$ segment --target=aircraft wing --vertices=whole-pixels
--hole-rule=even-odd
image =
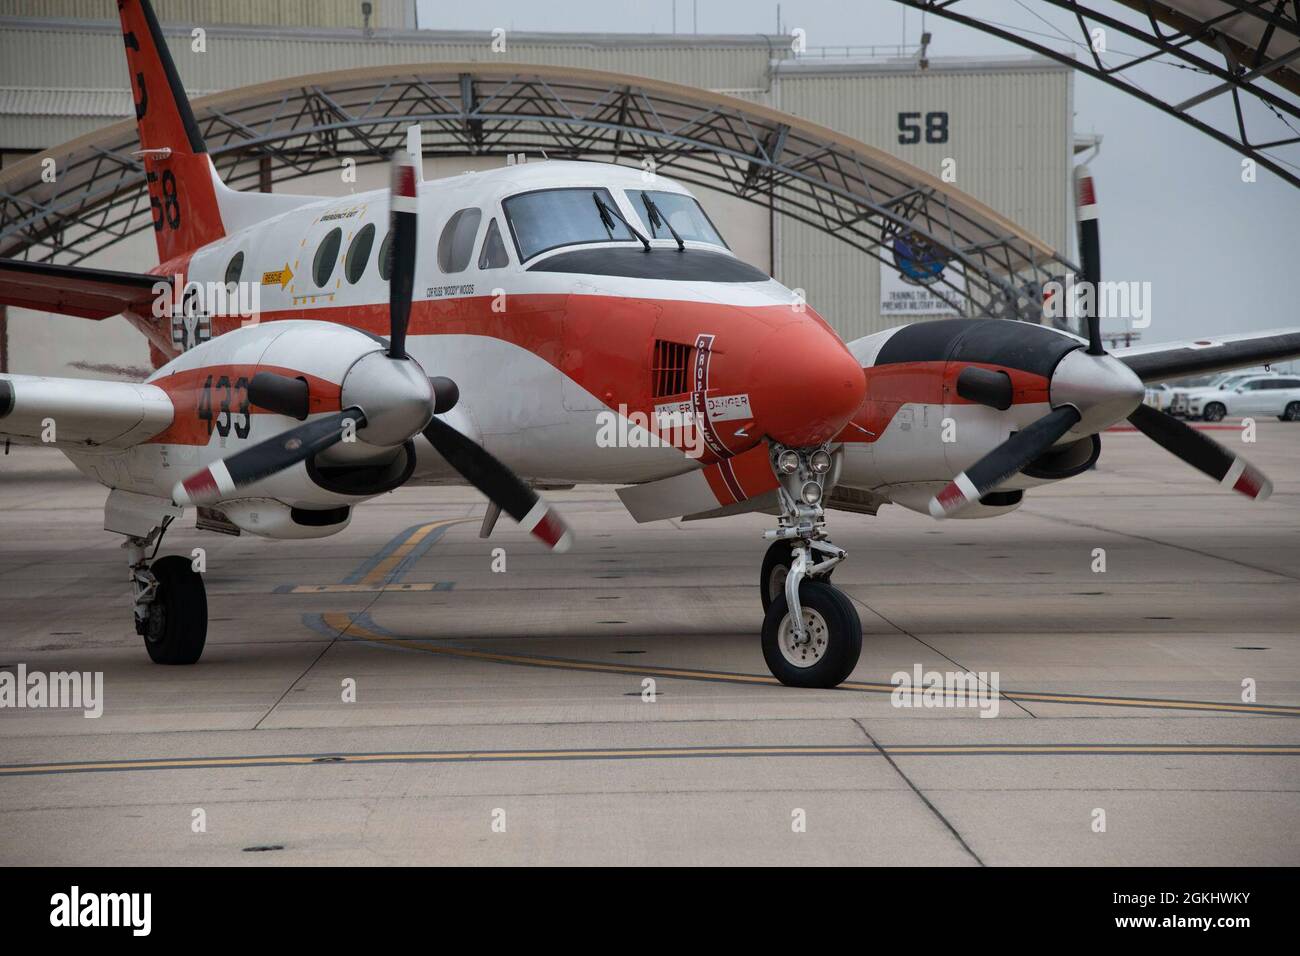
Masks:
[[[126,448],[144,441],[164,431],[173,421],[174,405],[165,391],[153,385],[124,382],[17,375],[0,375],[0,438],[20,443],[69,448],[95,447]]]
[[[99,320],[131,310],[148,314],[157,295],[156,288],[160,282],[170,290],[171,284],[169,277],[0,258],[0,304],[52,312]]]
[[[1249,367],[1300,357],[1300,329],[1292,328],[1258,333],[1208,337],[1186,342],[1157,344],[1112,350],[1110,354],[1126,364],[1145,382],[1157,382],[1169,379]]]

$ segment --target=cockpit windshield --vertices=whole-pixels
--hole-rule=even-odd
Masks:
[[[682,239],[705,242],[727,248],[726,244],[696,200],[688,195],[672,192],[653,190],[626,190],[629,200],[649,230],[651,239],[669,239],[678,236]]]
[[[616,205],[608,189],[580,187],[538,190],[509,197],[501,203],[522,263],[543,252],[562,246],[609,241],[637,241],[629,229],[618,217],[609,215],[608,210]]]

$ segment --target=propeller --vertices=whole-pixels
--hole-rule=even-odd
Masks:
[[[393,359],[406,358],[405,345],[413,288],[417,238],[417,177],[414,156],[399,150],[393,157],[390,190],[390,215],[393,240],[391,250],[392,258],[389,289],[390,331],[389,357]]]
[[[341,440],[349,427],[359,427],[365,424],[364,414],[359,407],[350,407],[324,417],[305,423],[213,463],[206,468],[177,483],[173,490],[173,500],[182,506],[208,504],[228,497],[243,487],[268,477],[324,451]]]
[[[537,493],[482,447],[443,421],[433,417],[423,431],[424,436],[446,461],[491,501],[509,514],[524,529],[555,550],[567,551],[572,541],[571,533],[555,511]]]
[[[1094,181],[1086,165],[1082,164],[1074,169],[1081,271],[1083,281],[1090,284],[1094,294],[1084,298],[1091,303],[1086,314],[1088,342],[1087,354],[1099,356],[1106,354],[1101,339],[1097,291],[1099,287],[1101,267],[1098,210]]]
[[[951,481],[929,504],[930,514],[937,518],[946,517],[978,500],[1039,457],[1082,419],[1079,411],[1068,404],[1054,409],[1025,428],[1013,434],[1009,438]]]
[[[1201,432],[1163,412],[1146,405],[1140,405],[1129,417],[1129,421],[1142,433],[1178,458],[1229,488],[1253,499],[1264,500],[1271,495],[1273,484],[1263,472],[1244,458],[1236,455]]]
[[[173,498],[180,505],[211,504],[325,451],[352,433],[372,445],[396,448],[420,433],[459,474],[552,550],[565,551],[572,544],[572,534],[558,513],[515,473],[471,439],[435,416],[451,410],[460,398],[455,381],[442,375],[430,379],[405,350],[413,287],[417,236],[417,178],[414,158],[402,151],[394,155],[391,188],[392,265],[390,283],[390,333],[388,351],[366,353],[350,367],[340,387],[344,409],[296,426],[216,462],[174,485]],[[265,371],[254,376],[249,385],[249,403],[280,414],[305,420],[310,406],[307,381]]]
[[[1258,468],[1182,421],[1142,403],[1144,388],[1136,373],[1107,353],[1102,344],[1097,306],[1100,277],[1100,253],[1097,200],[1093,180],[1085,165],[1076,170],[1081,276],[1092,288],[1086,316],[1088,347],[1067,353],[1052,372],[1049,390],[1052,410],[1013,435],[947,484],[929,503],[930,514],[937,518],[950,517],[991,492],[1040,457],[1067,434],[1092,435],[1125,417],[1142,433],[1181,460],[1229,488],[1252,499],[1263,500],[1272,492],[1272,483]],[[962,370],[957,379],[958,395],[993,408],[1007,409],[1011,403],[1011,381],[1003,374],[971,366]]]

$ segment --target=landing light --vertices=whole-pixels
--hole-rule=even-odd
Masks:
[[[822,487],[815,481],[809,481],[803,485],[801,492],[801,496],[804,502],[809,505],[815,505],[820,501],[822,494]]]
[[[777,464],[780,471],[784,474],[794,474],[799,468],[800,463],[798,454],[791,450],[786,450],[779,455]]]
[[[825,450],[818,450],[813,453],[810,458],[810,466],[814,473],[819,474],[824,474],[830,470],[832,461],[830,456]]]

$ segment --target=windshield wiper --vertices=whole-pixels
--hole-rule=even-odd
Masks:
[[[668,220],[660,211],[647,192],[642,191],[641,197],[647,212],[651,227],[656,230],[661,224],[666,227],[677,244],[679,251],[685,251],[684,242],[680,236]]]
[[[598,192],[592,191],[592,197],[600,216],[602,224],[610,234],[612,240],[614,224],[611,214],[616,216],[642,244],[645,252],[649,252],[651,248],[649,240],[633,227],[616,207],[612,208],[601,199]]]

